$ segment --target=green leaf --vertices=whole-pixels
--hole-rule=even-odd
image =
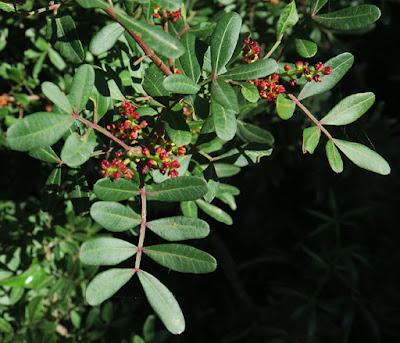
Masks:
[[[49,82],[44,82],[41,87],[43,92],[45,96],[61,109],[63,111],[69,114],[71,114],[73,111],[71,104],[66,95],[60,90],[58,86],[53,83]]]
[[[311,15],[313,16],[320,11],[321,8],[325,6],[328,1],[329,0],[311,0],[311,4],[310,7],[311,11]]]
[[[95,203],[91,206],[90,213],[92,218],[103,227],[108,230],[114,232],[120,232],[125,231],[131,229],[140,224],[141,219],[139,215],[130,208],[121,204],[114,202],[104,201],[100,201]]]
[[[323,75],[321,78],[321,83],[312,82],[305,85],[301,91],[298,97],[299,100],[302,100],[311,96],[323,93],[329,90],[335,86],[343,77],[351,67],[354,62],[354,56],[349,53],[343,53],[326,62],[325,66],[329,66],[333,69],[330,75]]]
[[[179,9],[180,9],[182,2],[181,0],[152,0],[152,2],[156,5],[160,6],[160,8],[170,11],[175,11]]]
[[[68,166],[73,168],[81,165],[89,160],[97,144],[96,139],[95,133],[91,130],[82,137],[76,133],[72,133],[67,139],[65,143],[61,152],[61,158]]]
[[[0,280],[0,286],[19,287],[31,289],[38,288],[42,286],[47,279],[47,275],[46,273],[40,264],[34,262],[29,268],[29,269],[22,273],[21,274],[4,279]]]
[[[180,272],[200,274],[201,273],[209,273],[215,271],[217,264],[215,259],[209,254],[193,247],[181,244],[160,244],[158,245],[148,246],[144,248],[144,253],[156,262],[161,265],[172,270]]]
[[[270,132],[255,125],[238,120],[238,129],[237,136],[245,142],[254,143],[266,144],[269,146],[273,146],[274,142],[274,138]]]
[[[114,12],[117,19],[125,28],[134,32],[140,36],[151,48],[163,56],[174,59],[179,57],[184,54],[185,50],[183,46],[178,39],[167,33],[163,31],[162,27],[157,26],[153,26],[143,21],[139,21],[128,15],[121,10],[114,8]]]
[[[139,188],[138,184],[131,180],[121,179],[116,180],[104,179],[104,178],[97,181],[93,189],[95,194],[100,200],[113,201],[121,201],[126,200],[137,195]]]
[[[283,94],[279,94],[277,98],[276,107],[277,113],[280,118],[284,120],[286,120],[290,119],[293,115],[296,108],[296,104],[290,99],[289,99]]]
[[[337,173],[341,173],[343,170],[343,161],[341,156],[333,141],[329,140],[326,145],[326,153],[328,160],[329,163],[332,170]]]
[[[325,117],[320,120],[321,124],[326,125],[346,125],[351,123],[355,121],[368,111],[370,107],[374,104],[375,100],[375,95],[371,92],[367,92],[365,93],[360,93],[349,96],[339,102]]]
[[[239,112],[239,108],[237,96],[233,88],[227,83],[223,80],[217,80],[212,82],[211,93],[213,99],[226,108],[232,110],[237,113]]]
[[[147,94],[153,97],[162,96],[169,96],[170,94],[163,85],[163,80],[165,76],[162,72],[156,65],[152,64],[146,69],[142,84],[143,88]]]
[[[296,37],[295,41],[295,45],[297,53],[302,57],[307,58],[314,57],[318,50],[318,47],[316,43],[312,41],[303,39],[297,39]]]
[[[238,80],[239,81],[252,80],[260,78],[265,77],[272,74],[277,71],[279,66],[275,60],[271,59],[262,59],[254,62],[254,63],[239,65],[227,71],[225,74],[221,75],[224,79]]]
[[[169,112],[165,117],[165,129],[168,136],[176,145],[189,145],[192,139],[192,134],[189,126],[185,120],[182,113],[178,112]]]
[[[201,69],[200,65],[196,56],[196,37],[194,34],[187,32],[181,36],[181,41],[186,51],[179,59],[179,61],[185,74],[189,77],[196,82],[199,80],[201,73]]]
[[[198,209],[196,203],[193,201],[184,201],[180,203],[180,207],[182,212],[185,217],[193,218],[197,218],[198,216]]]
[[[89,304],[93,306],[99,305],[106,300],[111,297],[123,286],[131,279],[135,272],[133,268],[113,268],[96,275],[94,279],[90,282],[86,290],[86,299]]]
[[[230,177],[236,175],[240,172],[240,167],[237,166],[229,163],[215,163],[214,165],[216,174],[218,178],[225,178]]]
[[[307,128],[303,130],[303,146],[302,144],[303,153],[310,152],[308,153],[313,154],[315,150],[319,143],[320,139],[321,133],[320,129],[316,126],[312,126]]]
[[[34,158],[38,159],[45,162],[52,163],[58,163],[62,162],[61,160],[54,151],[51,147],[44,147],[40,148],[36,148],[30,151],[29,150],[29,155]]]
[[[286,30],[294,26],[298,22],[299,18],[297,11],[296,5],[295,1],[293,1],[287,5],[282,11],[278,20],[277,25],[276,31],[276,35],[278,38],[284,34]]]
[[[51,48],[49,48],[48,53],[49,59],[54,66],[59,70],[61,71],[65,69],[66,68],[66,64],[64,60],[59,53],[55,50]]]
[[[103,0],[76,0],[77,3],[81,6],[85,8],[99,8],[104,10],[108,8],[109,7],[109,3]]]
[[[210,231],[208,223],[200,219],[195,218],[191,218],[180,216],[176,216],[174,217],[164,218],[148,222],[147,225],[149,229],[159,236],[166,240],[171,241],[178,241],[190,239],[199,239],[204,238],[208,235]]]
[[[73,79],[72,85],[68,97],[73,107],[74,111],[79,112],[84,109],[92,92],[94,84],[95,79],[95,75],[94,70],[92,66],[87,64],[83,64],[77,69]]]
[[[212,72],[218,75],[230,60],[237,44],[242,23],[240,15],[234,12],[230,12],[224,14],[218,21],[211,38],[211,58]]]
[[[207,193],[207,186],[206,182],[202,179],[198,177],[188,176],[183,176],[175,178],[169,179],[159,184],[151,185],[146,188],[147,196],[148,200],[155,200],[169,202],[175,202],[193,200],[200,198]]]
[[[79,257],[81,262],[88,265],[93,265],[97,266],[102,265],[115,265],[123,261],[136,254],[136,246],[124,240],[110,237],[97,237],[89,240],[83,243],[81,247]]]
[[[142,270],[140,270],[137,274],[141,283],[147,298],[151,306],[171,334],[181,334],[185,329],[185,321],[181,310],[174,296],[159,280],[150,274]]]
[[[14,8],[13,4],[10,4],[3,1],[0,1],[0,11],[9,12],[15,12],[15,8]]]
[[[224,141],[229,141],[233,139],[236,133],[237,128],[237,124],[235,112],[231,109],[225,107],[216,101],[217,100],[212,99],[210,109],[216,133],[219,138]]]
[[[19,120],[10,127],[7,132],[7,141],[11,149],[22,151],[26,151],[41,147],[49,146],[57,142],[71,126],[74,121],[72,116],[48,112],[38,112]]]
[[[346,8],[336,11],[317,15],[313,16],[313,20],[326,28],[341,31],[348,31],[359,30],[364,29],[371,25],[381,17],[381,13],[378,7],[373,5],[359,5]]]
[[[77,34],[76,29],[75,23],[72,17],[67,15],[61,17],[57,17],[53,19],[55,24],[55,35],[56,33],[54,48],[59,51],[62,56],[68,61],[74,63],[83,63],[85,56],[85,52]]]
[[[241,85],[241,92],[244,98],[248,101],[252,103],[256,103],[260,98],[258,88],[254,85],[249,83],[245,83]]]
[[[172,93],[185,94],[195,94],[200,90],[200,86],[190,78],[188,76],[181,74],[182,75],[176,74],[178,75],[171,75],[165,78],[163,82],[163,85],[166,90]]]
[[[13,327],[5,319],[1,318],[0,319],[0,332],[6,333],[9,334],[13,332]],[[0,2],[0,10],[2,10],[2,5]]]
[[[112,23],[105,26],[99,31],[95,34],[90,43],[89,49],[91,53],[97,56],[109,50],[113,47],[125,30],[119,23]]]
[[[386,160],[374,151],[367,147],[361,144],[337,139],[333,139],[335,145],[355,164],[361,168],[383,175],[388,175],[391,171],[390,167]]]
[[[199,199],[200,200],[196,200],[196,204],[207,214],[211,217],[218,221],[226,224],[227,225],[232,225],[233,223],[231,216],[217,206],[208,203],[203,200]]]

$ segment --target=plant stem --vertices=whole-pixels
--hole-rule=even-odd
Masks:
[[[320,131],[324,133],[329,140],[333,140],[333,138],[331,135],[320,122],[301,102],[293,95],[291,94],[287,94],[289,98],[293,100],[294,102],[306,115],[320,130]]]
[[[110,132],[106,129],[96,123],[90,121],[86,119],[81,117],[79,114],[73,112],[72,117],[75,119],[81,122],[87,126],[88,128],[92,128],[106,136],[118,144],[127,151],[129,151],[130,152],[132,156],[142,157],[142,152],[140,147],[132,147],[128,145],[116,137]]]
[[[163,62],[155,53],[143,40],[139,35],[134,32],[130,30],[124,25],[121,23],[113,8],[109,7],[105,11],[113,20],[117,22],[122,26],[123,26],[128,33],[136,42],[142,49],[144,51],[145,55],[149,57],[161,70],[164,74],[168,76],[172,74],[170,70]]]
[[[139,235],[139,239],[137,249],[135,264],[135,270],[137,273],[140,269],[141,259],[143,251],[143,248],[146,230],[147,220],[147,201],[145,189],[146,188],[142,187],[139,192],[140,192],[141,198],[141,221]]]
[[[264,59],[266,59],[270,57],[275,51],[278,48],[282,41],[283,35],[282,33],[278,38],[274,45],[272,47],[270,51],[265,55]]]

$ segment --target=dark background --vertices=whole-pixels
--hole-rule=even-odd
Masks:
[[[355,65],[339,87],[333,90],[333,97],[339,99],[342,95],[368,90],[376,93],[377,101],[372,110],[357,124],[342,132],[347,137],[376,148],[390,162],[392,174],[385,178],[354,167],[346,159],[344,174],[334,175],[328,166],[322,145],[314,156],[302,155],[300,146],[301,128],[296,121],[276,123],[270,128],[276,138],[276,148],[271,158],[265,158],[260,165],[247,168],[232,181],[241,191],[238,201],[238,210],[233,214],[234,224],[230,227],[211,221],[212,235],[199,245],[214,255],[219,262],[219,269],[214,274],[197,276],[169,273],[160,268],[157,273],[166,285],[173,290],[181,305],[187,321],[187,330],[181,337],[171,338],[170,342],[282,342],[278,337],[285,337],[288,342],[345,342],[343,337],[347,337],[347,342],[398,342],[400,335],[400,236],[399,213],[400,195],[398,166],[400,162],[399,110],[400,72],[397,48],[400,44],[400,7],[398,3],[387,3],[383,8],[383,17],[372,32],[359,36],[340,37],[340,51],[351,51],[355,56]],[[0,155],[0,198],[19,202],[31,197],[39,197],[47,176],[40,163],[24,154],[1,150]],[[130,285],[122,290],[114,300],[114,306],[133,303],[139,310],[129,314],[127,327],[140,327],[145,317],[151,311],[138,287]],[[124,336],[121,330],[109,328],[108,337]],[[310,339],[316,331],[318,338]]]

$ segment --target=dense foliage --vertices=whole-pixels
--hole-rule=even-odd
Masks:
[[[56,3],[26,1],[16,2],[0,1],[1,20],[0,49],[5,56],[0,67],[0,144],[5,156],[18,156],[13,163],[25,165],[23,172],[33,192],[21,191],[28,198],[0,201],[1,238],[0,267],[0,336],[3,342],[102,341],[147,342],[180,341],[175,335],[183,333],[186,325],[190,327],[183,336],[219,341],[350,342],[353,335],[379,341],[391,335],[397,319],[381,329],[359,287],[361,277],[360,266],[372,268],[365,249],[347,230],[356,226],[352,221],[370,211],[371,203],[362,208],[348,207],[341,213],[334,191],[327,191],[338,178],[353,179],[344,173],[344,157],[369,172],[387,176],[392,171],[387,161],[377,153],[369,138],[353,139],[349,126],[360,119],[375,103],[375,94],[364,87],[356,91],[340,83],[356,62],[352,53],[346,51],[346,41],[372,30],[382,11],[374,5],[355,2],[318,0],[285,2],[152,0],[148,1],[75,0]],[[251,231],[257,223],[253,216],[268,216],[268,209],[246,190],[269,189],[260,182],[260,175],[275,167],[268,184],[279,185],[280,196],[261,195],[276,213],[275,218],[258,220],[270,228],[306,206],[287,208],[286,215],[272,200],[285,207],[285,193],[294,198],[301,176],[286,185],[282,182],[289,166],[294,172],[301,162],[283,162],[291,156],[286,150],[314,155],[319,172],[329,176],[311,179],[308,186],[320,192],[332,215],[309,209],[308,214],[320,219],[317,228],[305,232],[303,226],[278,249],[262,246],[276,235],[271,232]],[[201,274],[215,271],[220,261],[241,313],[230,318],[239,329],[224,333],[223,327],[229,328],[229,311],[222,317],[228,322],[220,325],[205,318],[219,318],[201,300],[207,297],[207,288],[215,291],[221,281],[201,275],[184,278],[171,272]],[[234,231],[224,240],[209,231],[234,223],[231,213],[242,205],[246,208],[238,218],[237,242],[231,247],[238,250],[246,239],[264,253],[253,261],[255,254],[236,267],[228,247]],[[251,298],[245,289],[257,281],[239,274],[264,267],[266,262],[286,270],[274,284],[268,273],[259,272],[259,280],[269,280],[268,293]],[[368,324],[371,333],[354,333],[358,320]],[[352,290],[348,296],[329,297],[343,287]],[[297,273],[298,286],[288,285],[290,272]],[[241,190],[247,194],[245,203],[235,204]],[[239,182],[233,177],[243,170],[246,181]],[[384,129],[380,136],[391,146]],[[376,116],[364,123],[377,123],[378,108]],[[187,309],[193,322],[183,316]],[[187,302],[182,312],[180,300]]]

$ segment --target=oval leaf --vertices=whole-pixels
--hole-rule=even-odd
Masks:
[[[199,80],[201,73],[201,68],[198,60],[196,56],[196,36],[193,34],[188,32],[183,34],[181,38],[181,42],[183,45],[186,51],[179,59],[179,61],[185,74],[189,77],[196,82]]]
[[[38,159],[45,162],[52,163],[59,163],[63,162],[60,159],[51,147],[44,147],[42,148],[37,148],[30,151],[29,150],[29,155],[34,158]]]
[[[123,33],[125,29],[118,23],[112,23],[105,26],[99,31],[95,35],[92,39],[90,43],[89,49],[93,55],[99,55],[111,49],[115,44]]]
[[[286,30],[293,26],[298,22],[299,18],[297,11],[296,5],[295,1],[293,1],[287,5],[282,11],[279,18],[277,23],[276,34],[278,38],[284,34]]]
[[[242,23],[240,15],[234,12],[230,12],[224,14],[219,20],[213,33],[211,39],[211,58],[212,72],[218,75],[230,60],[237,44]]]
[[[146,189],[148,195],[147,196],[148,200],[154,200],[170,202],[194,200],[200,198],[206,194],[208,189],[206,182],[202,179],[198,177],[188,176],[183,176],[175,178],[169,179],[161,183],[150,186]]]
[[[329,90],[335,86],[343,77],[351,67],[354,62],[354,56],[349,53],[343,53],[327,61],[325,65],[331,67],[332,71],[330,75],[323,75],[321,78],[321,83],[312,82],[305,85],[299,95],[297,99],[301,100],[314,95],[323,93]]]
[[[226,108],[232,110],[236,113],[239,112],[239,108],[237,96],[232,86],[227,83],[223,80],[217,80],[212,82],[211,91],[212,98],[220,104]]]
[[[390,167],[386,160],[374,151],[367,147],[361,144],[337,139],[333,139],[335,144],[352,162],[361,168],[383,175],[388,175],[391,171]]]
[[[141,219],[139,215],[130,208],[121,204],[115,202],[103,201],[94,203],[91,207],[90,212],[92,218],[103,227],[108,230],[114,232],[120,232],[125,231],[131,229],[140,224]]]
[[[60,90],[58,86],[50,82],[44,82],[41,87],[42,91],[46,97],[56,105],[63,111],[69,114],[71,114],[73,110],[70,102],[65,94]]]
[[[139,188],[137,184],[131,180],[121,179],[117,180],[103,179],[99,179],[94,186],[94,192],[97,197],[102,200],[111,201],[119,201],[126,200],[137,195]]]
[[[295,45],[297,53],[301,56],[305,58],[309,58],[315,56],[318,50],[318,47],[316,43],[312,41],[303,39],[295,39]]]
[[[200,90],[200,86],[190,78],[188,76],[181,74],[182,75],[177,74],[175,75],[171,75],[165,78],[163,82],[163,85],[166,90],[173,93],[186,94],[195,94]]]
[[[284,120],[288,120],[289,119],[293,116],[296,106],[296,105],[292,100],[288,99],[285,95],[281,94],[279,94],[277,98],[276,107],[277,113],[280,118]]]
[[[211,204],[199,199],[200,200],[196,200],[196,204],[207,214],[214,219],[227,225],[232,225],[233,223],[231,216],[224,211],[218,207],[212,204]]]
[[[123,261],[136,254],[136,246],[124,240],[110,237],[97,237],[89,240],[83,243],[81,247],[79,257],[82,262],[88,265],[115,265]]]
[[[210,109],[215,129],[217,135],[221,140],[228,141],[234,138],[237,128],[237,124],[235,112],[231,109],[223,106],[213,99],[212,100]]]
[[[180,272],[200,274],[201,273],[207,273],[215,271],[217,263],[214,257],[205,252],[190,246],[181,244],[160,244],[158,245],[148,246],[144,248],[144,253],[156,262],[161,265],[172,270]]]
[[[48,112],[38,112],[19,120],[10,127],[7,132],[7,141],[11,149],[22,151],[27,151],[36,148],[49,146],[57,142],[71,126],[74,120],[73,120],[72,116]]]
[[[114,268],[103,272],[95,276],[95,277],[89,284],[86,290],[86,300],[90,305],[95,306],[100,304],[112,296],[123,286],[131,279],[135,272],[133,268],[129,268],[122,269],[118,268]]]
[[[190,239],[199,239],[204,238],[208,235],[210,231],[208,223],[200,219],[195,218],[191,218],[180,216],[173,217],[165,218],[148,222],[147,225],[149,229],[159,236],[169,241],[178,241]]]
[[[321,25],[329,29],[340,31],[346,31],[359,30],[367,28],[380,18],[381,13],[378,7],[373,5],[360,5],[346,8],[336,11],[317,15],[312,18]]]
[[[249,64],[240,65],[233,68],[229,70],[224,74],[220,76],[227,79],[242,81],[240,80],[252,80],[260,78],[265,77],[272,74],[277,71],[279,66],[275,60],[271,59],[262,59]]]
[[[338,150],[333,142],[334,141],[329,140],[326,145],[326,153],[328,160],[329,163],[332,170],[337,173],[341,173],[343,170],[343,161],[339,151]]]
[[[255,125],[238,120],[238,130],[237,134],[239,138],[243,140],[244,142],[266,144],[273,147],[274,142],[274,138],[270,132]]]
[[[82,137],[75,133],[72,133],[67,139],[65,143],[61,152],[61,158],[68,166],[73,168],[81,165],[89,160],[97,144],[96,139],[95,133],[91,130],[89,134],[86,134]]]
[[[336,105],[325,117],[320,120],[321,124],[326,125],[346,125],[351,123],[355,121],[368,111],[370,107],[374,104],[375,100],[375,95],[371,91],[366,93],[361,93],[355,94],[345,98]]]
[[[179,305],[171,292],[156,278],[152,275],[142,270],[137,273],[140,282],[143,288],[147,298],[151,306],[156,313],[158,315],[165,326],[171,334],[181,334],[185,329],[185,320]]]
[[[320,140],[321,133],[320,129],[316,126],[312,126],[307,128],[303,130],[303,153],[310,152],[308,153],[313,154]]]
[[[95,73],[93,67],[87,64],[81,66],[76,70],[68,97],[73,107],[74,111],[79,112],[84,109],[91,94],[93,89],[95,78]]]
[[[244,98],[248,101],[252,103],[256,103],[260,98],[259,92],[257,87],[254,85],[249,83],[245,83],[241,85],[241,92]]]

